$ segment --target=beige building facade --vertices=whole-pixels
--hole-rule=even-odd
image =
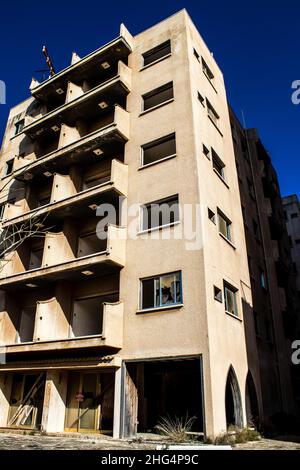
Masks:
[[[224,432],[231,425],[244,426],[263,412],[256,349],[251,350],[253,370],[249,371],[244,321],[252,314],[252,300],[243,219],[227,101],[222,73],[185,10],[184,10],[133,37],[122,24],[119,37],[82,59],[73,53],[71,65],[42,83],[32,80],[30,98],[11,110],[1,152],[2,178],[1,182],[2,228],[6,234],[31,229],[32,235],[9,250],[2,260],[0,276],[1,294],[0,337],[3,360],[0,366],[0,427],[37,429],[47,432],[90,431],[107,433],[121,437],[154,430],[161,416],[194,417],[193,431],[212,436]],[[252,399],[245,391],[251,373]],[[162,208],[172,208],[169,219],[162,216]]]

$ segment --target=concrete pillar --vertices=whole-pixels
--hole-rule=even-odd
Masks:
[[[66,404],[67,384],[67,373],[59,371],[47,371],[43,409],[42,422],[41,428],[45,432],[63,432],[64,430]]]
[[[115,380],[114,401],[114,409],[113,430],[113,438],[118,439],[121,437],[121,430],[120,426],[121,422],[121,393],[122,373],[122,369],[120,366],[115,372]]]
[[[5,373],[1,373],[0,376],[0,427],[4,427],[7,426],[8,422],[9,410],[10,406],[9,404],[11,393],[12,386],[13,374]]]

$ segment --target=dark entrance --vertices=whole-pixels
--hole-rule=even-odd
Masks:
[[[230,367],[227,378],[225,393],[225,399],[226,419],[227,427],[234,426],[241,427],[243,424],[241,398],[240,390],[234,369]]]
[[[249,426],[253,426],[257,428],[259,425],[259,414],[258,403],[255,385],[253,379],[252,375],[249,370],[247,377],[246,384],[246,405],[247,425]]]
[[[125,401],[124,434],[131,435],[136,432],[155,432],[155,427],[161,419],[168,417],[172,419],[177,418],[185,419],[195,417],[192,430],[196,432],[203,432],[203,416],[202,393],[200,359],[192,358],[194,359],[174,360],[166,360],[148,361],[136,363],[128,363],[125,378]]]

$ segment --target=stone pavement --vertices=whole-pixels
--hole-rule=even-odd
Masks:
[[[149,438],[144,435],[136,439],[128,440],[113,440],[111,437],[95,435],[83,435],[73,434],[57,436],[53,436],[7,433],[0,433],[0,450],[155,450],[157,445],[166,442],[162,437],[150,435]],[[300,439],[299,438],[288,437],[290,438],[262,439],[259,441],[250,442],[236,445],[234,449],[243,450],[300,450]]]

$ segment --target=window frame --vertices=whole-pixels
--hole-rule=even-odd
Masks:
[[[238,289],[233,286],[226,281],[224,279],[223,284],[224,303],[225,309],[225,313],[235,317],[236,318],[240,318],[239,314],[237,294],[238,293]],[[228,306],[227,291],[233,294],[233,304],[235,312],[234,313],[227,309]]]
[[[25,119],[23,118],[21,119],[20,119],[14,123],[14,131],[13,136],[15,136],[21,133],[22,132],[25,125]],[[19,129],[19,128],[21,124],[21,129]]]
[[[172,54],[172,50],[171,39],[169,39],[161,43],[154,47],[143,53],[142,54],[142,61],[143,61],[142,65],[142,69],[149,67],[164,59],[168,57]],[[169,51],[167,52],[162,56],[157,59],[153,60],[153,61],[146,64],[145,63],[145,59],[152,54],[164,49],[165,48],[169,48]]]
[[[154,230],[158,230],[166,227],[170,227],[176,224],[180,223],[180,215],[179,198],[179,194],[176,194],[171,196],[158,200],[144,204],[141,204],[140,209],[140,233],[143,233],[148,232]],[[175,220],[175,216],[173,221],[166,224],[157,225],[152,227],[144,228],[144,211],[149,209],[147,209],[147,208],[152,205],[162,205],[172,200],[173,198],[177,198],[178,212],[178,220]],[[147,219],[147,221],[151,223],[151,220]]]
[[[232,244],[233,243],[232,230],[232,222],[218,207],[217,211],[218,225],[217,224],[218,228],[219,234]],[[226,236],[220,229],[220,218],[225,222],[226,226]]]
[[[142,145],[141,146],[140,164],[140,168],[142,168],[153,165],[160,162],[177,156],[176,137],[176,133],[174,132],[172,133],[154,140]],[[144,163],[144,152],[149,149],[169,141],[173,140],[174,138],[175,148],[175,153],[170,154],[148,163]]]
[[[173,81],[170,81],[154,89],[147,92],[142,95],[142,106],[141,113],[143,114],[169,103],[174,100],[174,86]],[[146,99],[162,92],[171,89],[172,89],[172,97],[167,99],[166,100],[161,102],[146,109],[145,108],[145,97]]]
[[[173,271],[168,273],[160,274],[139,279],[139,311],[144,312],[169,308],[183,305],[182,282],[182,271],[180,270],[178,271]],[[166,304],[162,304],[161,283],[161,279],[169,277],[173,275],[176,283],[177,278],[176,277],[178,274],[179,288],[179,298],[176,302],[177,294],[175,291],[175,302]],[[143,305],[143,281],[149,281],[153,279],[153,306],[144,308]],[[156,286],[157,280],[159,283],[159,304],[156,304]]]
[[[211,149],[211,157],[213,169],[221,179],[225,182],[226,182],[225,171],[226,164],[225,166],[225,164],[214,149],[212,147]],[[221,169],[221,173],[218,169],[218,165]]]

